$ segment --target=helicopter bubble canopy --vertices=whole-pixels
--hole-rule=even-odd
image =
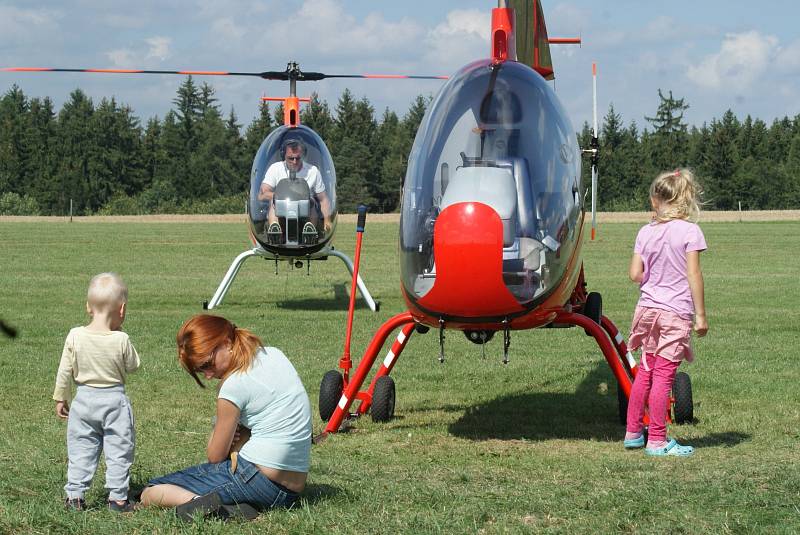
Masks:
[[[251,231],[254,237],[263,247],[272,252],[285,255],[311,253],[321,249],[332,238],[336,223],[336,177],[332,158],[322,139],[311,129],[303,125],[278,127],[263,141],[254,159],[252,168],[248,207]]]
[[[443,87],[425,115],[413,145],[405,181],[401,225],[401,271],[406,298],[426,311],[448,310],[453,315],[453,295],[469,294],[491,281],[479,280],[485,273],[470,271],[472,266],[483,261],[498,273],[491,275],[513,310],[531,309],[547,297],[562,279],[579,237],[583,203],[580,167],[580,153],[575,133],[565,111],[546,81],[528,66],[510,61],[497,64],[483,59],[465,66]],[[445,214],[468,204],[468,210],[489,208],[487,221],[459,234],[452,227],[462,225],[470,211],[461,212],[463,217],[451,217],[443,224]],[[495,212],[502,223],[502,239],[498,223],[495,242],[482,249],[478,244]],[[464,317],[503,314],[501,310],[490,311],[477,302],[455,314]],[[471,279],[451,285],[439,279]]]

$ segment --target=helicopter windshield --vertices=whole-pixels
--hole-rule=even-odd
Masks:
[[[462,202],[479,202],[490,206],[501,217],[503,229],[502,259],[503,283],[519,304],[530,308],[545,298],[557,285],[563,275],[576,243],[583,201],[580,174],[580,154],[575,133],[562,106],[545,80],[529,67],[513,61],[494,65],[490,60],[482,60],[468,65],[451,78],[429,108],[415,139],[405,180],[401,226],[401,269],[406,295],[415,300],[423,298],[436,283],[436,263],[433,240],[437,217],[449,206]],[[465,237],[464,262],[470,262],[469,237]]]
[[[334,232],[336,220],[335,170],[329,151],[320,137],[310,128],[300,125],[294,127],[282,126],[274,130],[262,143],[253,161],[248,206],[248,211],[252,233],[261,245],[272,251],[290,249],[316,250],[322,247]]]

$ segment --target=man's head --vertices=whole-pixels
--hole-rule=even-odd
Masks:
[[[283,155],[287,168],[291,171],[299,171],[303,164],[303,158],[305,151],[304,145],[300,140],[294,139],[289,139],[284,142],[283,149]]]
[[[118,316],[120,326],[125,316],[125,310],[128,297],[128,288],[119,276],[115,273],[108,272],[96,275],[91,279],[87,295],[87,311],[92,315],[99,313]]]

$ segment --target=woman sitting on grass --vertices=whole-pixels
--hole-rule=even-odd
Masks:
[[[177,336],[178,355],[181,364],[200,386],[204,386],[197,374],[220,380],[216,406],[216,420],[206,451],[208,462],[151,480],[141,496],[143,505],[176,506],[179,517],[190,518],[193,513],[255,516],[256,511],[272,507],[291,507],[305,486],[310,460],[312,425],[309,399],[297,373],[285,355],[275,347],[263,347],[260,339],[248,330],[239,328],[225,318],[208,315],[198,315],[185,322]]]

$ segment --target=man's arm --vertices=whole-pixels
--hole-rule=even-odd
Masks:
[[[265,182],[264,181],[261,185],[258,196],[258,201],[269,201],[271,204],[273,197],[274,193],[274,189]]]
[[[324,228],[326,233],[330,231],[331,227],[330,216],[331,218],[331,207],[329,198],[325,190],[316,194],[318,200],[320,205],[321,212],[322,212]]]

